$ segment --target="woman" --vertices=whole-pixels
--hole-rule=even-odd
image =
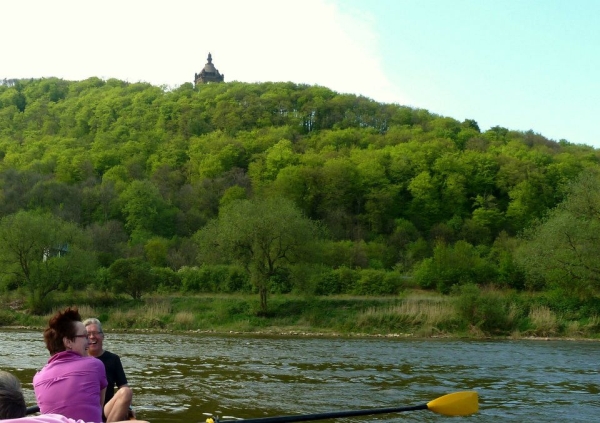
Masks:
[[[7,372],[0,370],[0,420],[3,423],[86,423],[81,420],[74,420],[58,414],[47,414],[36,416],[26,417],[26,406],[19,380],[13,375]],[[115,422],[117,423],[129,423],[129,421]],[[139,423],[149,423],[146,421],[136,421]]]
[[[51,357],[46,365],[33,377],[33,386],[38,405],[42,414],[56,413],[72,419],[90,422],[102,422],[102,410],[107,383],[104,366],[102,362],[96,358],[87,356],[88,342],[88,337],[86,329],[81,320],[81,316],[76,308],[68,308],[55,314],[49,321],[48,327],[44,330],[44,340]]]

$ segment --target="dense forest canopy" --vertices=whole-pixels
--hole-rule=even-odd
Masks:
[[[195,235],[218,217],[223,207],[249,207],[246,200],[275,199],[292,202],[306,219],[317,222],[327,230],[319,242],[321,254],[268,275],[270,290],[369,294],[396,293],[409,278],[423,287],[448,292],[453,285],[466,283],[493,284],[519,289],[547,289],[551,280],[543,271],[529,272],[527,261],[515,259],[522,243],[541,241],[519,235],[532,226],[555,222],[560,212],[547,215],[571,194],[571,183],[599,168],[600,152],[592,147],[549,140],[533,131],[520,132],[497,126],[482,132],[475,120],[460,121],[411,107],[378,103],[362,96],[337,93],[324,87],[290,83],[221,83],[195,87],[189,82],[171,90],[146,84],[91,78],[78,82],[48,78],[25,80],[4,80],[0,88],[0,230],[15,219],[56,219],[68,226],[75,253],[38,262],[40,280],[27,281],[10,251],[12,232],[0,240],[0,254],[4,268],[1,285],[6,290],[31,288],[30,293],[90,285],[111,290],[125,286],[123,272],[110,271],[112,265],[154,275],[144,289],[230,291],[257,288],[240,274],[235,260],[225,263],[205,259]],[[52,261],[74,261],[64,268],[80,268],[61,283],[53,281],[50,289],[41,290],[48,273],[41,272]],[[588,240],[586,251],[598,252],[598,245]],[[597,293],[598,285],[587,281],[588,291]],[[598,178],[588,178],[587,183],[598,188]],[[94,261],[80,259],[84,253],[93,255]],[[37,252],[31,260],[43,260]],[[49,239],[62,239],[55,233]]]

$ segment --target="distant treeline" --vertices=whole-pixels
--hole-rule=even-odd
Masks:
[[[474,284],[521,290],[560,290],[577,296],[596,296],[600,287],[599,242],[594,237],[600,222],[600,151],[588,146],[552,141],[532,131],[520,132],[497,126],[482,133],[475,120],[461,121],[405,106],[379,103],[364,97],[337,93],[324,87],[290,83],[222,83],[194,87],[190,82],[171,90],[146,84],[91,78],[80,82],[46,78],[0,81],[0,292],[23,292],[33,310],[43,311],[52,292],[88,288],[126,293],[138,299],[144,292],[300,292],[319,295],[344,293],[363,295],[396,294],[409,285],[450,293],[454,286]],[[290,229],[280,256],[258,255],[259,242],[251,228],[238,228],[234,216],[252,212],[262,214],[261,206],[282,210],[271,217],[267,228],[275,227],[276,218],[297,219],[289,204],[307,221],[314,223],[315,236],[306,240]],[[227,229],[254,236],[249,245],[230,237],[227,252],[223,235]],[[309,245],[314,254],[290,254],[293,248]]]

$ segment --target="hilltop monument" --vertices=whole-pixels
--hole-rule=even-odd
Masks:
[[[194,82],[196,86],[200,84],[215,83],[224,82],[224,74],[220,74],[219,72],[212,63],[212,57],[210,51],[208,54],[207,62],[202,70],[199,74],[195,74]]]

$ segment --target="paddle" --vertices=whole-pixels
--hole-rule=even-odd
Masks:
[[[247,419],[235,420],[223,420],[219,421],[218,417],[212,417],[206,420],[207,423],[224,423],[237,421],[241,423],[285,423],[348,417],[392,413],[421,410],[428,410],[440,414],[448,416],[465,416],[478,412],[478,394],[474,391],[462,391],[444,395],[425,404],[413,406],[347,411],[332,412],[316,414],[296,415]]]

